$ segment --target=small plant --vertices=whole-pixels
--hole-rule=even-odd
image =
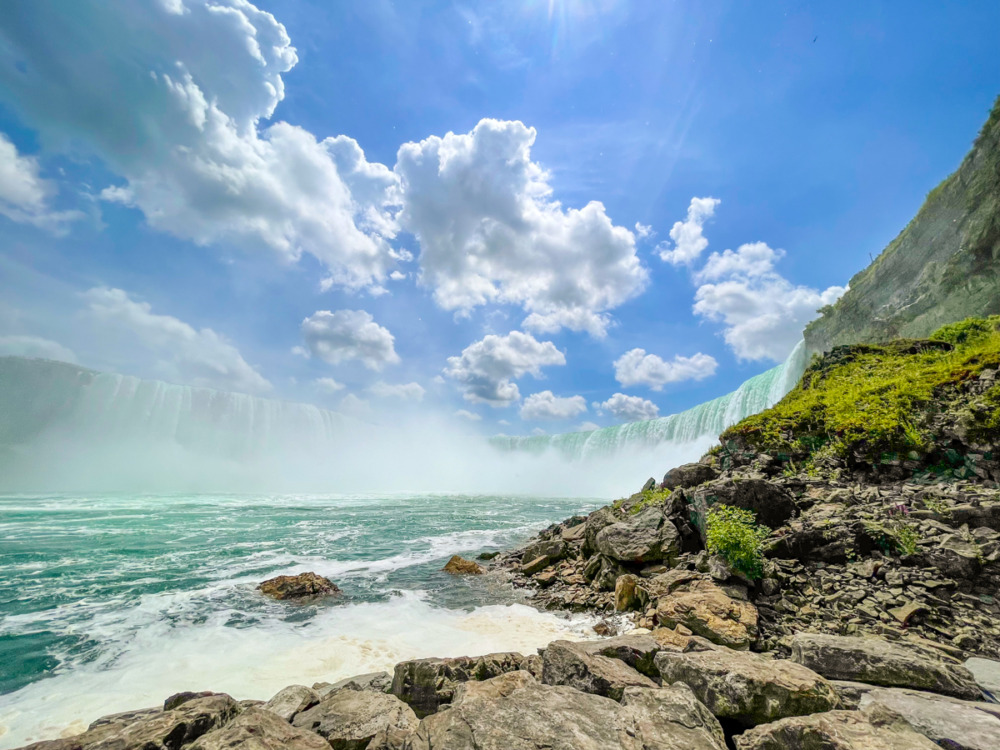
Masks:
[[[710,553],[720,555],[735,569],[752,579],[760,579],[763,571],[763,542],[770,532],[768,528],[756,524],[756,514],[751,511],[720,504],[710,508],[706,515],[706,547]]]
[[[645,491],[641,493],[642,497],[632,505],[628,511],[629,515],[635,515],[650,507],[664,505],[672,493],[670,489],[654,489]]]
[[[864,522],[865,532],[876,544],[885,555],[896,554],[903,556],[913,555],[917,552],[920,535],[916,527],[904,519],[909,513],[909,509],[903,505],[897,505],[887,509],[888,518],[883,521],[873,520]]]

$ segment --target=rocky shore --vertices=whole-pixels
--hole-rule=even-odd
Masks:
[[[284,689],[267,701],[237,701],[225,694],[189,693],[168,697],[163,706],[104,717],[78,736],[34,744],[35,750],[246,750],[401,749],[559,750],[600,748],[688,750],[915,750],[935,748],[993,750],[1000,748],[1000,605],[1000,336],[992,319],[947,332],[934,341],[839,349],[811,366],[798,387],[776,407],[733,427],[699,463],[679,466],[626,499],[549,527],[520,548],[473,562],[453,557],[445,569],[457,575],[500,575],[531,591],[535,607],[603,614],[602,639],[584,642],[554,641],[535,654],[506,653],[401,662],[393,671]],[[314,578],[261,586],[273,596],[337,594],[332,583]],[[845,382],[854,409],[843,409]]]

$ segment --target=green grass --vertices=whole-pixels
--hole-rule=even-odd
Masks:
[[[763,561],[762,543],[771,531],[767,528],[756,524],[756,516],[753,512],[722,504],[718,504],[708,509],[706,516],[706,547],[710,554],[719,554],[734,568],[753,580],[762,577]]]
[[[820,450],[847,458],[856,453],[873,462],[926,450],[934,441],[927,424],[932,413],[957,397],[957,386],[988,368],[1000,368],[1000,315],[985,319],[971,319],[940,328],[927,342],[901,340],[882,345],[860,345],[839,348],[812,363],[798,385],[773,408],[748,418],[725,431],[721,438],[756,450],[802,462]],[[970,435],[996,435],[1000,427],[1000,390],[995,386],[970,409]]]
[[[628,515],[636,515],[647,508],[657,506],[663,506],[671,495],[671,490],[659,488],[645,491],[638,493],[642,496],[628,509]],[[614,501],[613,507],[617,510],[622,509],[628,497]]]

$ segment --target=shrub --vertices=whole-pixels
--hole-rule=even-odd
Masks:
[[[706,517],[706,545],[709,552],[720,555],[735,569],[752,579],[758,579],[762,576],[763,557],[762,546],[764,540],[770,532],[767,528],[756,524],[756,514],[751,511],[720,504],[709,508]]]
[[[930,339],[944,341],[956,345],[979,342],[989,338],[997,329],[1000,324],[1000,316],[992,316],[988,318],[970,318],[951,324],[943,326],[931,334]]]

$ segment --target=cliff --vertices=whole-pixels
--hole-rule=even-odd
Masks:
[[[809,352],[824,352],[842,344],[877,343],[899,338],[923,338],[942,325],[973,316],[986,316],[1000,313],[1000,101],[998,97],[988,119],[959,168],[930,193],[917,215],[869,266],[851,279],[848,292],[805,329],[805,341]]]

